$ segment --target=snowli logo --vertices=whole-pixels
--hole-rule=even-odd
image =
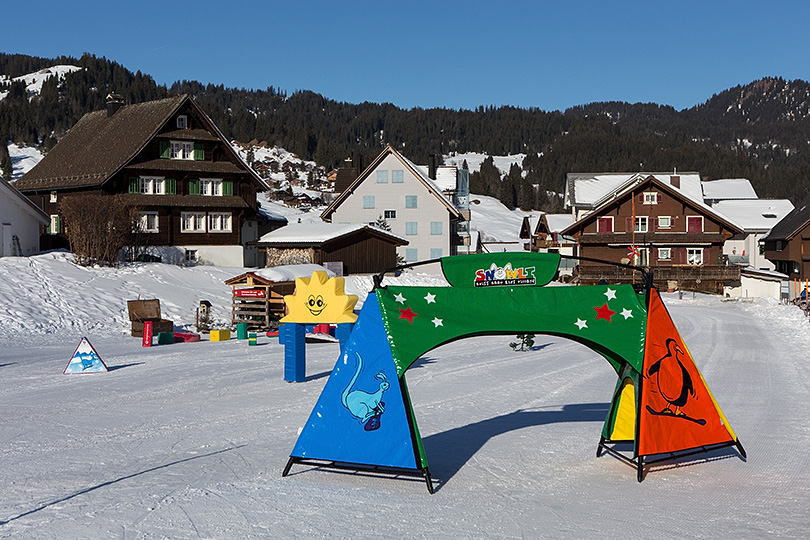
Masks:
[[[534,274],[535,267],[521,267],[513,269],[511,263],[507,263],[504,267],[499,267],[493,263],[489,269],[480,269],[476,271],[474,287],[500,286],[521,285],[534,285],[536,281]]]

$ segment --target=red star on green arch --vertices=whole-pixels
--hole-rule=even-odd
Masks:
[[[607,302],[601,307],[593,307],[597,312],[596,319],[604,319],[611,323],[611,316],[618,313],[609,309]]]
[[[415,313],[411,310],[410,306],[406,309],[398,309],[401,313],[399,319],[407,319],[412,325],[413,321],[413,318],[419,315]]]

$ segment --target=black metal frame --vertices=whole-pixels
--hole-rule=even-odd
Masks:
[[[637,472],[637,481],[642,483],[644,476],[644,467],[704,453],[724,448],[732,447],[736,447],[742,458],[746,459],[747,455],[740,441],[736,440],[708,445],[703,445],[690,449],[659,454],[655,454],[656,457],[652,459],[648,456],[641,455],[631,458],[615,448],[607,445],[612,444],[616,445],[621,444],[631,444],[635,441],[612,441],[601,437],[596,452],[596,457],[601,457],[603,451],[636,468]]]
[[[363,474],[377,476],[409,477],[414,478],[423,478],[426,483],[429,493],[433,495],[434,491],[432,480],[428,468],[420,469],[415,469],[363,464],[290,456],[281,477],[286,477],[295,463],[310,466],[316,468],[346,471],[353,471],[358,474]]]

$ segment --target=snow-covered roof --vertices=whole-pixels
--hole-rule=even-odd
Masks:
[[[703,203],[703,192],[699,173],[660,173],[641,172],[637,173],[569,173],[566,189],[566,204],[573,206],[596,206],[606,197],[614,192],[619,191],[630,181],[647,179],[651,175],[663,183],[673,186],[673,177],[679,178],[679,185],[678,189],[683,195],[696,202]]]
[[[703,181],[702,184],[704,200],[752,199],[757,199],[758,197],[754,189],[749,180],[745,179],[720,179],[711,181]]]
[[[312,276],[313,272],[318,271],[326,271],[329,277],[335,277],[335,273],[327,269],[323,266],[315,264],[300,264],[296,265],[289,265],[265,268],[254,270],[251,273],[269,281],[278,282],[293,281],[298,278],[308,278]]]
[[[794,209],[794,205],[788,200],[778,199],[755,199],[753,200],[721,200],[713,205],[712,209],[745,230],[757,230],[768,231]]]
[[[572,214],[568,213],[569,214],[546,214],[545,218],[549,228],[549,232],[559,232],[571,225],[574,221]]]
[[[327,222],[314,222],[292,223],[263,235],[257,242],[264,243],[301,243],[320,244],[363,229],[373,229],[368,224],[335,224]],[[406,239],[387,231],[381,229],[373,228],[375,232],[400,240],[405,244],[409,243]]]
[[[524,244],[523,242],[482,242],[482,246],[486,252],[490,253],[509,252],[514,252],[525,251]]]

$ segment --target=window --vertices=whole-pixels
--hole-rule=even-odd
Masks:
[[[418,249],[416,248],[406,248],[405,253],[405,261],[408,262],[416,262],[418,259]]]
[[[48,234],[58,234],[60,231],[60,217],[56,214],[52,214],[54,215],[50,215],[50,225],[47,231]]]
[[[189,160],[194,160],[194,144],[191,142],[171,141],[170,146],[170,159]]]
[[[203,178],[200,181],[200,194],[206,196],[219,196],[223,195],[223,179]]]
[[[231,213],[209,213],[208,218],[208,228],[209,232],[231,232]]]
[[[613,233],[613,217],[600,217],[597,221],[597,233]]]
[[[417,235],[418,233],[418,223],[416,222],[406,222],[406,235]]]
[[[659,229],[667,229],[671,228],[671,217],[669,216],[659,216],[658,219],[658,225]]]
[[[50,202],[53,203],[57,202],[57,193],[56,191],[52,191],[50,194]]]
[[[150,177],[146,176],[144,177],[140,177],[140,193],[149,195],[156,194],[164,194],[165,192],[164,177]]]
[[[396,219],[396,210],[385,210],[384,213],[384,218],[387,219]]]
[[[388,183],[388,171],[386,170],[378,170],[376,173],[376,182],[379,183]]]
[[[437,259],[442,257],[442,248],[431,248],[430,251],[430,258],[433,259]]]
[[[775,250],[780,253],[783,249],[783,243],[781,240],[777,240],[776,242],[776,246]]]
[[[649,266],[649,252],[648,248],[636,248],[638,255],[633,255],[631,262],[633,265],[640,266]]]
[[[417,208],[417,196],[415,195],[409,195],[405,197],[405,207],[408,208]]]
[[[703,216],[686,216],[687,224],[687,232],[691,233],[694,232],[703,232]]]
[[[692,265],[701,265],[703,262],[703,248],[687,248],[687,264]]]
[[[660,201],[660,194],[656,192],[644,192],[642,201],[644,205],[649,205],[658,204]]]
[[[148,233],[159,233],[158,218],[158,212],[141,212],[138,216],[137,228],[139,232]]]
[[[658,259],[661,260],[671,260],[671,248],[658,248]]]
[[[374,209],[375,207],[375,196],[363,196],[363,208],[366,209]]]
[[[647,216],[639,216],[635,218],[634,231],[640,233],[644,233],[648,232],[648,220]]]
[[[430,225],[430,234],[433,235],[441,235],[442,233],[442,222],[431,222]]]
[[[186,250],[185,253],[185,258],[186,262],[197,262],[198,260],[197,250]]]
[[[391,173],[391,182],[394,183],[404,183],[404,171],[402,170],[392,170]]]
[[[181,212],[181,232],[205,232],[205,212]]]
[[[188,125],[188,119],[186,115],[178,115],[176,121],[176,127],[179,129],[187,129]]]

